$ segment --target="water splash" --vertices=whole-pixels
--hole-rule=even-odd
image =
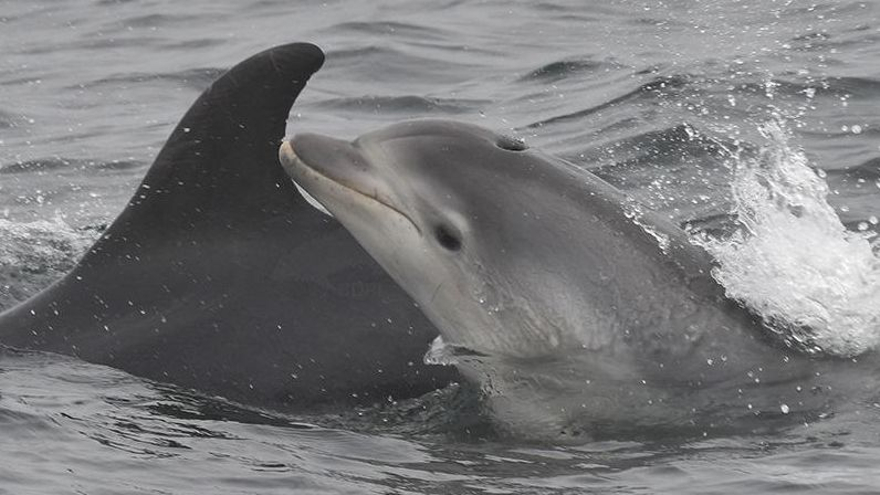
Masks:
[[[456,358],[454,350],[443,340],[442,336],[437,336],[432,342],[429,349],[423,357],[423,363],[431,365],[443,365],[447,366],[456,364],[458,361]]]
[[[59,216],[50,221],[44,220],[27,223],[19,223],[0,219],[0,266],[17,266],[32,272],[39,272],[56,267],[68,270],[96,239],[100,233],[90,229],[78,230],[71,227]]]
[[[71,269],[100,234],[98,229],[75,229],[70,226],[59,216],[50,221],[44,220],[27,223],[21,223],[0,219],[0,310],[5,309],[33,295]]]
[[[784,122],[780,119],[763,124],[759,130],[769,143],[756,158],[745,159],[734,156],[733,211],[741,228],[730,237],[723,240],[704,238],[697,241],[714,256],[720,265],[712,273],[730,295],[764,318],[790,345],[813,352],[849,357],[857,355],[880,345],[880,259],[869,241],[876,233],[848,231],[828,202],[829,189],[823,173],[812,170],[804,153],[790,145],[790,136]]]
[[[655,239],[658,245],[663,253],[668,253],[670,242],[669,236],[661,231],[651,224],[644,221],[643,218],[644,212],[639,204],[633,202],[625,205],[624,215],[645,232]]]

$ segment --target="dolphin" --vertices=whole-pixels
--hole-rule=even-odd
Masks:
[[[473,125],[441,120],[403,122],[361,136],[351,142],[314,134],[299,134],[282,144],[278,156],[290,177],[333,215],[419,305],[443,336],[435,342],[429,361],[452,364],[483,390],[487,407],[504,432],[539,437],[607,436],[622,432],[692,431],[696,433],[806,422],[829,415],[840,398],[877,389],[876,373],[854,375],[864,364],[812,354],[800,348],[781,328],[771,328],[730,298],[712,276],[713,260],[703,249],[691,243],[686,233],[661,215],[650,211],[596,176],[568,162],[531,149],[522,142]]]
[[[73,355],[90,362],[109,365],[146,378],[175,384],[250,405],[293,411],[417,396],[442,386],[456,376],[453,369],[424,365],[423,352],[438,333],[409,298],[339,224],[313,209],[302,199],[278,162],[277,151],[293,101],[325,59],[320,49],[310,44],[288,44],[261,52],[233,67],[203,92],[174,130],[125,209],[70,273],[41,293],[0,315],[0,343],[7,346]]]

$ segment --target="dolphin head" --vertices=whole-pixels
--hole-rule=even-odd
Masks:
[[[411,296],[440,330],[446,342],[485,354],[522,357],[541,355],[573,340],[581,347],[599,348],[607,344],[613,329],[613,306],[585,297],[581,288],[602,281],[601,269],[582,274],[579,265],[590,265],[590,254],[583,254],[580,232],[590,220],[584,219],[571,190],[576,170],[568,164],[528,149],[522,142],[476,126],[453,122],[432,120],[400,123],[362,136],[351,142],[313,134],[300,134],[282,145],[279,158],[290,177],[332,213]],[[601,237],[594,240],[603,256],[613,256],[613,246],[602,247]],[[578,266],[570,267],[573,256]]]
[[[766,371],[772,365],[784,377],[810,376],[808,360],[789,365],[773,356],[774,349],[755,335],[756,325],[748,312],[724,299],[723,290],[711,277],[711,260],[680,228],[628,199],[625,194],[578,166],[527,148],[523,143],[468,124],[431,120],[400,123],[360,137],[351,142],[310,134],[298,135],[281,146],[280,159],[291,179],[324,206],[415,301],[440,331],[449,353],[438,354],[484,387],[501,421],[522,432],[577,423],[582,416],[601,425],[629,419],[641,422],[692,421],[685,413],[738,397],[756,362]],[[657,407],[642,407],[660,397]]]

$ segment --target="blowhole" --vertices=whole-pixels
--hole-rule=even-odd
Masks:
[[[523,139],[510,136],[500,136],[496,142],[496,146],[502,149],[509,151],[523,151],[529,148]]]

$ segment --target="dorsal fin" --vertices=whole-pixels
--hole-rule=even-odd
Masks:
[[[453,375],[451,370],[421,365],[421,357],[436,332],[409,299],[340,226],[306,204],[278,163],[277,151],[291,106],[309,77],[323,65],[323,52],[311,44],[290,44],[263,51],[232,68],[198,98],[169,138],[126,209],[69,275],[28,301],[0,316],[0,341],[8,345],[76,355],[93,362],[111,365],[144,377],[171,382],[243,402],[273,407],[284,406],[300,409],[317,403],[367,401],[377,397],[418,395],[444,383]]]
[[[324,57],[319,48],[307,44],[294,44],[265,51],[240,63],[212,84],[195,102],[172,133],[129,205],[109,229],[105,240],[115,238],[136,239],[168,237],[178,240],[180,234],[194,233],[205,235],[217,229],[228,230],[229,226],[253,228],[254,215],[274,214],[279,209],[291,209],[291,203],[299,203],[299,195],[290,193],[289,182],[277,167],[262,165],[276,162],[277,148],[284,134],[285,124],[291,106],[311,75],[321,67]],[[266,189],[267,184],[277,185],[277,195]],[[169,235],[171,229],[180,230]]]

